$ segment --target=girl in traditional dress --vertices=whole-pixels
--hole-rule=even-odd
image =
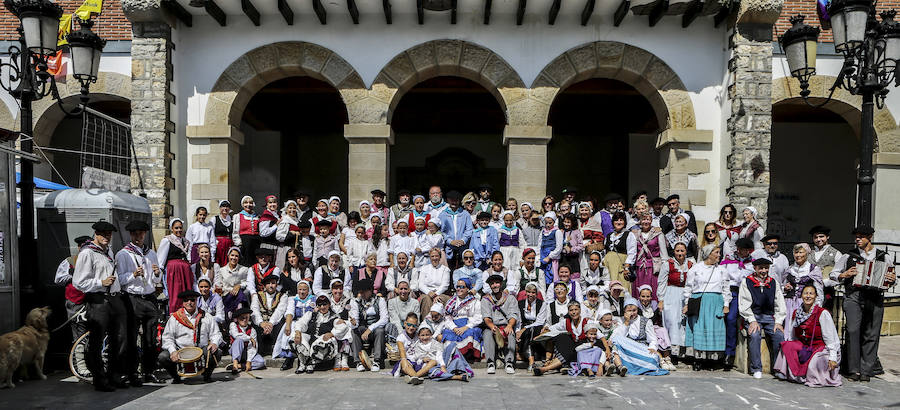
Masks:
[[[658,302],[652,298],[651,293],[650,285],[642,285],[639,290],[639,314],[651,321],[654,333],[657,343],[657,350],[661,357],[660,366],[669,371],[676,370],[670,359],[671,353],[671,344],[669,339],[668,332],[662,323],[662,316],[663,312]]]
[[[469,249],[465,249],[461,254],[463,265],[456,269],[452,274],[452,283],[456,284],[459,280],[468,279],[471,285],[469,288],[469,293],[474,296],[477,296],[482,290],[484,286],[482,279],[482,271],[475,266],[475,255],[473,251]]]
[[[197,247],[202,244],[206,244],[214,254],[217,242],[215,234],[215,228],[213,222],[207,222],[208,212],[206,208],[201,206],[196,209],[195,214],[195,222],[188,227],[184,237],[191,244],[189,263],[196,264],[199,258]]]
[[[239,263],[241,259],[241,249],[235,246],[228,251],[228,261],[225,265],[221,267],[214,282],[217,290],[221,289],[223,293],[223,301],[226,317],[230,319],[232,314],[239,308],[244,307],[249,307],[249,299],[246,292],[248,272],[246,268]]]
[[[270,195],[266,197],[266,208],[260,218],[260,235],[261,247],[272,250],[273,256],[279,245],[279,243],[276,238],[277,225],[281,218],[279,210],[278,199],[275,195]]]
[[[624,302],[625,308],[622,325],[617,328],[613,334],[611,340],[620,358],[628,373],[636,375],[645,375],[656,376],[665,375],[670,372],[660,366],[661,359],[658,350],[657,337],[651,320],[639,313],[639,302],[632,297]]]
[[[638,288],[643,285],[647,285],[651,287],[653,299],[656,299],[657,278],[662,260],[668,259],[665,237],[660,229],[652,227],[652,216],[648,213],[641,213],[640,218],[640,228],[631,232],[627,239],[628,257],[625,263],[625,270],[630,273],[630,279],[633,280],[632,287],[632,295],[639,294]]]
[[[605,271],[601,265],[602,253],[596,250],[591,252],[588,260],[588,264],[585,270],[583,270],[580,279],[581,288],[586,289],[591,286],[605,287],[610,281],[609,273]]]
[[[524,285],[521,292],[525,294],[525,298],[518,302],[520,314],[522,320],[519,328],[516,333],[516,337],[519,353],[522,358],[528,362],[528,371],[532,373],[535,359],[534,356],[539,353],[543,356],[543,350],[540,345],[536,344],[532,345],[532,339],[542,333],[543,327],[542,314],[544,314],[544,302],[538,298],[538,288],[542,281],[531,281]]]
[[[502,206],[498,203],[494,203],[491,207],[491,219],[488,226],[494,227],[498,231],[504,223],[502,219],[502,214],[504,210]]]
[[[352,273],[361,268],[365,265],[365,259],[367,255],[375,252],[375,249],[365,236],[365,228],[360,225],[356,225],[356,231],[352,237],[346,238],[342,249],[346,255],[344,259],[345,267]]]
[[[597,285],[591,285],[584,290],[584,299],[582,302],[582,315],[593,321],[599,320],[599,312],[605,309],[605,306],[601,304],[600,298],[601,290]]]
[[[682,213],[675,216],[673,221],[674,229],[665,234],[668,254],[672,253],[674,245],[678,243],[682,243],[686,246],[688,258],[696,258],[699,248],[697,240],[697,235],[688,229],[688,225],[690,222],[690,215],[686,213]]]
[[[255,254],[260,245],[259,230],[259,217],[254,211],[255,204],[253,198],[249,196],[244,196],[241,200],[242,211],[232,219],[232,238],[234,245],[240,247],[241,260],[241,264],[245,266],[251,266],[255,261]]]
[[[583,232],[578,227],[577,216],[571,213],[567,213],[563,215],[562,229],[563,231],[563,247],[560,257],[560,264],[564,264],[569,266],[571,270],[571,277],[576,280],[580,278],[581,265],[584,249],[584,243]]]
[[[499,241],[500,251],[503,255],[504,263],[504,267],[511,272],[520,266],[522,252],[526,246],[524,238],[521,234],[515,222],[515,214],[511,211],[507,210],[502,213],[503,223],[499,229]]]
[[[212,253],[209,244],[202,244],[197,247],[198,258],[197,262],[190,266],[193,273],[195,284],[201,279],[207,279],[210,283],[214,283],[220,266],[212,260]]]
[[[184,238],[184,221],[179,218],[173,218],[169,224],[169,228],[172,233],[161,240],[157,253],[159,266],[165,266],[166,288],[169,298],[169,312],[175,312],[182,307],[182,300],[176,296],[187,289],[195,289],[196,285],[194,277],[187,259],[191,243]]]
[[[742,211],[744,222],[739,236],[742,238],[749,238],[754,241],[755,249],[762,249],[762,244],[761,240],[764,235],[764,229],[757,220],[758,212],[754,206],[748,206]]]
[[[737,247],[736,242],[740,237],[742,227],[737,220],[737,212],[735,207],[731,203],[721,207],[719,220],[716,223],[716,227],[719,233],[720,241],[722,244],[722,252],[723,258],[730,259],[734,259]]]
[[[418,271],[411,265],[409,256],[402,251],[397,254],[395,259],[396,263],[394,267],[389,268],[386,276],[384,289],[387,293],[387,298],[390,299],[396,296],[395,289],[399,283],[405,281],[409,285],[410,293],[410,298],[414,299],[418,299],[419,294],[418,290]]]
[[[311,283],[313,279],[313,275],[304,259],[300,250],[293,248],[288,251],[286,257],[286,261],[281,271],[280,284],[280,289],[290,296],[294,295],[294,290],[299,282],[306,281]]]
[[[840,340],[831,314],[816,303],[821,297],[818,289],[811,284],[806,284],[802,290],[802,303],[787,319],[792,325],[792,333],[785,332],[785,340],[782,344],[773,369],[776,377],[812,387],[842,386],[842,379],[840,373],[841,351]]]
[[[794,312],[802,303],[802,298],[801,289],[807,285],[813,285],[816,289],[816,295],[815,304],[820,307],[824,304],[824,286],[822,273],[820,268],[812,264],[809,260],[809,256],[811,252],[809,245],[805,243],[794,244],[793,251],[794,263],[789,267],[781,281],[783,286],[786,311],[787,316],[784,327],[784,334],[788,335],[792,333],[793,320],[790,320]]]
[[[466,357],[476,361],[481,360],[482,352],[482,344],[481,330],[478,326],[482,323],[481,306],[477,298],[470,294],[473,282],[469,279],[465,278],[455,282],[455,295],[448,300],[445,306],[444,317],[446,327],[443,331],[442,336],[443,343],[456,346],[461,353]]]
[[[310,283],[302,280],[297,283],[295,290],[295,295],[288,300],[285,311],[283,330],[278,336],[273,349],[272,357],[282,357],[286,358],[281,367],[282,371],[289,370],[293,365],[295,356],[290,347],[290,340],[294,337],[299,335],[298,325],[301,318],[308,312],[312,312],[315,308],[315,297],[310,290]]]
[[[522,264],[517,269],[520,282],[519,285],[519,292],[516,298],[520,301],[526,298],[525,286],[529,283],[535,282],[537,288],[537,296],[541,301],[545,300],[546,288],[546,283],[543,277],[543,272],[536,266],[536,251],[531,248],[525,248],[522,254]]]
[[[373,227],[373,232],[369,236],[372,246],[375,250],[377,256],[376,265],[380,271],[386,273],[391,265],[391,256],[390,252],[391,242],[389,238],[389,226],[385,225],[375,224]]]
[[[627,369],[623,364],[611,341],[612,336],[615,331],[621,324],[618,318],[614,316],[610,310],[606,309],[598,312],[599,319],[597,329],[597,335],[603,343],[603,347],[605,351],[606,361],[604,364],[605,376],[611,376],[618,373],[623,378],[627,373]]]
[[[603,264],[605,271],[609,274],[611,281],[618,281],[627,289],[631,289],[631,283],[625,276],[625,263],[628,257],[628,238],[630,231],[625,230],[626,220],[625,212],[617,211],[612,214],[611,218],[613,227],[613,231],[607,235],[604,242],[604,246],[606,253],[603,259]]]
[[[409,255],[415,255],[418,243],[416,237],[408,233],[408,229],[409,227],[406,221],[401,220],[397,222],[396,235],[393,235],[390,242],[389,255],[389,266],[393,266],[393,255],[401,251]],[[386,267],[382,273],[386,273],[387,269]]]
[[[232,233],[231,203],[227,200],[223,200],[218,203],[220,213],[215,216],[213,221],[214,229],[214,234],[216,238],[215,255],[215,262],[222,266],[226,264],[228,259],[227,254],[229,249],[233,246]]]
[[[688,349],[685,354],[694,357],[693,370],[700,370],[703,361],[720,361],[724,356],[726,332],[724,318],[728,311],[731,298],[730,281],[727,273],[723,267],[719,265],[721,250],[713,245],[707,245],[701,249],[700,255],[704,262],[695,264],[688,272],[683,293],[684,306],[681,313],[688,315],[684,346]],[[690,312],[689,300],[700,299],[698,313]]]
[[[430,263],[429,254],[431,249],[439,249],[444,255],[444,238],[440,229],[441,223],[439,218],[434,218],[427,221],[427,231],[416,239],[418,244],[416,251],[415,262],[415,267],[420,268]],[[442,256],[443,260],[446,257]]]
[[[677,358],[683,356],[683,352],[685,336],[685,329],[682,310],[684,306],[683,294],[687,273],[696,262],[693,258],[687,257],[687,248],[685,244],[680,242],[675,244],[672,257],[662,263],[658,279],[657,296],[658,305],[662,313],[662,323],[667,331],[671,345],[671,356]]]
[[[340,198],[336,196],[331,196],[328,201],[329,207],[329,214],[338,225],[338,229],[342,230],[343,228],[348,227],[348,217],[345,213],[340,210],[341,202]]]
[[[276,254],[275,260],[276,266],[284,266],[288,250],[302,246],[300,232],[298,216],[298,206],[296,202],[292,200],[287,200],[284,205],[281,212],[281,218],[278,222],[275,234],[275,239],[279,244]]]
[[[329,229],[329,234],[334,235],[339,231],[337,222],[328,212],[328,199],[319,199],[316,203],[315,212],[310,221],[313,226],[318,227],[320,222],[325,221],[331,222]],[[318,229],[316,229],[316,233],[318,236]]]
[[[556,227],[557,217],[554,211],[549,211],[543,215],[544,226],[541,237],[540,258],[540,265],[544,273],[544,279],[546,284],[552,284],[556,277],[560,257],[564,244],[563,233]]]
[[[532,369],[535,376],[540,376],[549,371],[564,368],[578,368],[577,357],[575,349],[576,345],[586,341],[586,331],[588,319],[581,316],[581,304],[573,300],[568,303],[567,308],[567,314],[565,317],[549,327],[548,332],[556,336],[553,336],[554,346],[554,354],[552,359],[543,366]]]

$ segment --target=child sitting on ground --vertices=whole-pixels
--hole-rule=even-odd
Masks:
[[[597,313],[600,319],[597,327],[598,337],[602,342],[605,355],[604,368],[604,372],[607,376],[611,376],[616,373],[624,377],[627,372],[627,368],[623,366],[620,358],[617,352],[613,349],[610,340],[613,333],[620,324],[609,309],[603,309]]]

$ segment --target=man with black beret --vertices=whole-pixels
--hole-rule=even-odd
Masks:
[[[692,211],[687,211],[680,208],[680,194],[671,194],[666,199],[667,212],[660,219],[660,227],[665,234],[674,229],[674,217],[682,213],[688,214],[690,223],[688,225],[688,229],[695,234],[697,234],[698,230],[696,222],[697,220]]]
[[[727,258],[721,262],[729,278],[732,297],[729,306],[729,311],[725,317],[726,329],[725,367],[728,371],[733,365],[736,353],[739,311],[738,302],[738,295],[740,287],[747,277],[753,274],[754,268],[752,264],[753,260],[751,256],[755,246],[752,240],[748,238],[741,238],[736,241],[737,250],[733,259]]]
[[[754,259],[766,258],[772,262],[768,273],[780,283],[784,284],[785,274],[790,266],[791,262],[786,256],[779,251],[780,239],[779,235],[770,233],[764,236],[761,240],[763,247],[762,249],[757,249],[750,255]]]
[[[213,316],[197,308],[197,299],[201,296],[199,292],[189,289],[178,293],[178,297],[183,303],[182,307],[170,315],[162,335],[162,350],[157,357],[159,365],[165,369],[173,379],[173,384],[182,384],[182,379],[177,373],[178,351],[186,347],[200,347],[203,351],[202,360],[206,366],[203,372],[203,379],[205,383],[211,381],[211,376],[221,358],[221,351],[217,348],[223,341],[221,333]]]
[[[96,391],[113,391],[118,387],[124,388],[129,386],[122,377],[129,374],[130,365],[126,361],[128,348],[126,342],[128,318],[121,286],[117,279],[113,254],[110,248],[113,232],[117,231],[116,227],[108,222],[102,220],[91,225],[94,232],[93,240],[83,246],[78,256],[73,275],[73,283],[76,289],[84,293],[88,311],[87,329],[91,333],[85,358],[87,366],[93,376],[93,384]],[[108,363],[104,366],[101,354],[105,338],[108,351]],[[136,386],[141,385],[140,381],[132,378],[131,383]]]
[[[843,254],[829,243],[830,239],[831,230],[828,226],[816,225],[810,229],[809,233],[811,237],[812,243],[811,252],[809,256],[810,262],[822,270],[824,278],[824,283],[826,288],[831,288],[838,283],[829,279],[830,273],[836,262]]]
[[[86,309],[83,311],[85,295],[72,284],[73,276],[77,257],[83,246],[92,240],[92,237],[86,235],[77,237],[73,240],[76,245],[76,251],[73,255],[66,258],[61,261],[57,268],[54,280],[55,284],[65,287],[66,308],[67,316],[70,320],[69,324],[71,329],[73,342],[86,332]],[[79,317],[73,318],[76,314]]]
[[[769,275],[770,260],[762,258],[753,261],[754,274],[747,277],[740,283],[739,300],[739,312],[744,321],[750,339],[748,343],[748,351],[750,370],[754,378],[758,379],[762,378],[762,367],[760,349],[763,336],[770,337],[773,357],[777,357],[784,335],[783,323],[786,317],[786,309],[783,294],[779,282]]]
[[[853,284],[854,276],[861,274],[856,265],[872,263],[875,268],[887,269],[885,280],[889,286],[896,282],[896,275],[893,270],[895,263],[894,258],[886,252],[875,248],[872,242],[874,231],[872,227],[863,225],[854,228],[852,232],[855,237],[855,247],[839,259],[831,273],[831,279],[843,283],[845,295],[843,307],[846,318],[846,329],[845,336],[848,380],[869,382],[876,366],[879,341],[884,309],[884,290],[877,287],[857,286]]]
[[[272,353],[275,343],[284,323],[284,314],[286,310],[288,298],[278,291],[279,273],[261,278],[262,287],[256,292],[251,294],[251,301],[252,319],[258,333],[259,351],[264,355]]]
[[[128,343],[129,349],[129,355],[128,364],[132,367],[131,374],[137,375],[137,367],[139,360],[143,367],[144,381],[157,383],[158,381],[153,374],[157,360],[155,348],[156,325],[159,315],[156,298],[156,288],[162,288],[162,275],[158,267],[154,269],[154,261],[144,252],[145,246],[145,239],[150,227],[145,221],[133,220],[125,227],[130,236],[130,242],[116,254],[116,268],[119,282],[125,291],[125,306],[129,316],[128,327],[128,341],[135,341],[138,336],[138,328],[142,328],[142,357],[137,357],[137,349],[133,343]]]
[[[352,353],[352,360],[357,361],[357,371],[365,371],[367,366],[372,372],[378,372],[384,364],[383,360],[385,345],[385,327],[389,321],[389,315],[386,302],[383,297],[374,294],[374,285],[370,279],[359,280],[357,285],[358,295],[350,301],[349,318],[352,335],[351,349]],[[363,348],[363,343],[369,343],[372,351],[373,360],[368,360],[368,355]]]

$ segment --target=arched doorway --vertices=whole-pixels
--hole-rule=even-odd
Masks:
[[[393,113],[391,124],[395,134],[395,142],[390,151],[390,165],[391,187],[410,190],[425,194],[430,185],[441,185],[445,192],[456,190],[463,192],[474,191],[479,184],[488,183],[494,187],[493,200],[506,199],[506,153],[501,136],[506,122],[503,111],[495,96],[478,83],[464,78],[447,76],[429,79],[414,86],[403,95]]]
[[[658,190],[659,180],[657,153],[655,145],[659,127],[656,113],[648,100],[635,88],[621,81],[602,78],[595,78],[578,82],[561,91],[551,105],[548,122],[553,131],[553,136],[548,145],[548,192],[559,199],[562,188],[575,185],[579,191],[579,198],[591,197],[600,200],[608,193],[615,192],[627,197],[640,190],[646,190],[652,198]]]
[[[332,85],[311,77],[287,77],[268,84],[256,93],[248,103],[241,120],[241,130],[244,134],[244,143],[240,149],[240,194],[253,196],[258,206],[262,206],[264,196],[276,193],[283,201],[300,189],[307,190],[313,199],[334,195],[347,198],[348,166],[348,145],[343,136],[343,125],[347,123],[347,112],[340,94]]]
[[[773,108],[772,143],[770,154],[770,185],[767,232],[781,234],[783,242],[809,242],[808,230],[813,226],[821,224],[832,228],[832,242],[852,242],[850,231],[855,222],[856,202],[856,172],[859,158],[858,140],[854,131],[845,118],[829,109],[814,109],[797,98],[776,103]],[[846,110],[852,108],[844,103],[832,102],[830,106]],[[857,119],[859,112],[855,111]]]
[[[82,115],[67,118],[58,106],[54,105],[45,110],[36,125],[35,142],[40,147],[48,147],[43,152],[51,162],[42,162],[34,166],[35,177],[76,188],[81,187],[82,163],[83,155],[78,152],[82,151],[84,119]],[[123,122],[130,123],[131,111],[131,104],[129,100],[119,96],[100,94],[92,94],[88,107],[96,111]],[[77,105],[80,97],[72,96],[63,99],[63,104],[67,109],[71,109]],[[130,156],[131,152],[125,154]]]

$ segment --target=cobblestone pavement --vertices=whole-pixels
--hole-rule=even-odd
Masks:
[[[312,375],[298,375],[273,368],[254,372],[261,380],[242,375],[234,377],[220,369],[214,376],[215,383],[205,384],[192,380],[183,385],[163,385],[119,390],[114,393],[96,393],[86,384],[75,382],[61,371],[45,381],[23,381],[13,390],[0,390],[0,408],[175,408],[353,408],[383,406],[419,408],[426,402],[430,408],[484,408],[489,402],[495,409],[566,408],[619,408],[633,406],[660,408],[683,407],[728,408],[880,408],[900,405],[900,337],[883,338],[880,356],[888,373],[867,383],[846,382],[843,387],[814,389],[765,377],[761,381],[737,372],[694,372],[683,369],[661,377],[574,378],[553,374],[538,378],[518,369],[517,375],[486,375],[483,369],[476,369],[476,377],[470,382],[426,382],[420,386],[411,386],[389,376],[385,370],[382,374],[349,372],[318,372]]]

